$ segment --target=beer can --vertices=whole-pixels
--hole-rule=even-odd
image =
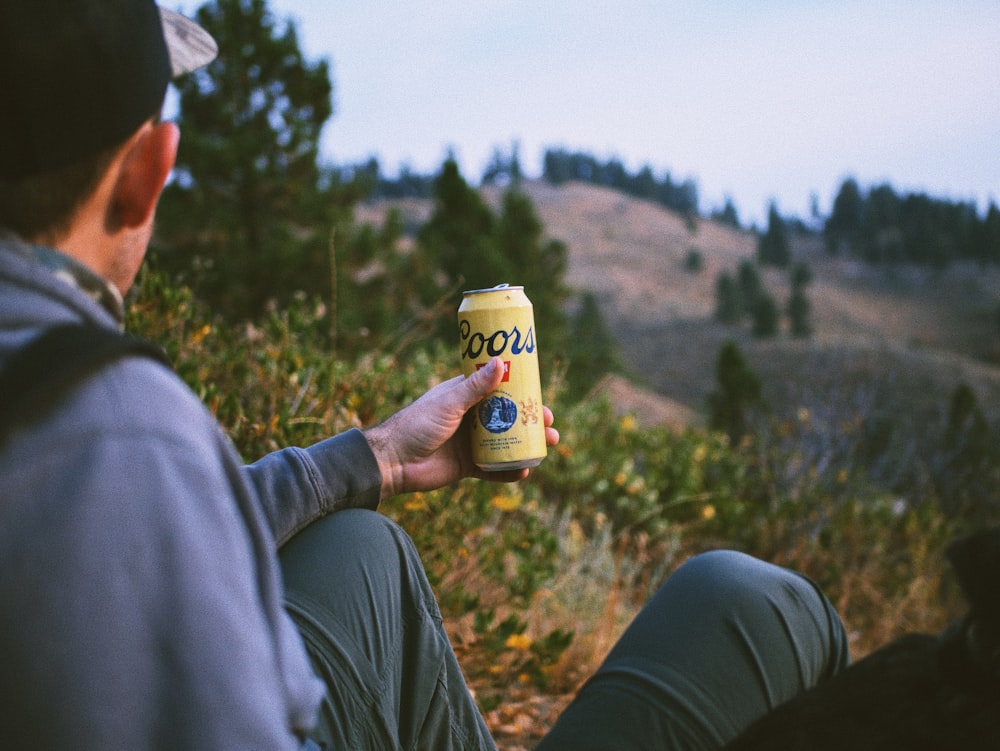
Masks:
[[[498,355],[504,362],[504,376],[499,388],[475,407],[472,423],[472,453],[475,464],[484,470],[493,471],[536,467],[547,454],[542,407],[541,385],[532,305],[522,287],[501,284],[493,288],[465,291],[458,313],[462,370],[467,377]]]

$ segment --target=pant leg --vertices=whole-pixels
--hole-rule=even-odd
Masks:
[[[328,686],[313,739],[332,749],[349,751],[409,749],[455,750],[496,748],[467,687],[442,624],[440,613],[414,545],[404,531],[380,513],[362,510],[344,510],[313,523],[285,545],[279,554],[285,583],[287,608],[302,634],[315,670]]]
[[[830,603],[811,581],[795,573],[734,551],[717,551],[696,556],[681,566],[649,601],[536,751],[667,750],[719,749],[760,716],[846,666],[849,658],[844,626]]]

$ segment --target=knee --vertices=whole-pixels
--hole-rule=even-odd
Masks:
[[[398,561],[400,565],[406,568],[416,565],[421,568],[419,555],[409,535],[397,522],[378,512],[360,509],[340,511],[332,517],[339,517],[332,522],[338,526],[337,535],[341,543],[349,548],[360,560],[371,559],[385,563],[389,561]]]
[[[675,571],[670,580],[697,587],[706,592],[717,593],[718,596],[727,598],[762,588],[769,589],[776,581],[787,578],[791,573],[779,567],[735,550],[714,550],[696,555],[686,561]]]
[[[752,556],[735,550],[717,549],[695,555],[688,559],[678,568],[677,573],[695,576],[720,576],[726,578],[737,576],[742,570],[760,561]]]
[[[322,537],[338,544],[349,542],[360,547],[370,545],[378,547],[391,543],[401,535],[405,537],[405,533],[396,522],[376,511],[365,509],[345,509],[317,519],[301,530],[286,543],[286,548],[301,544],[304,539]]]
[[[815,613],[828,607],[823,594],[813,582],[799,573],[734,550],[716,550],[694,556],[677,569],[664,586],[671,586],[685,590],[690,597],[704,603],[711,603],[733,614],[766,611],[776,608],[785,613],[804,611]]]
[[[736,551],[721,550],[698,555],[685,563],[674,575],[686,589],[692,600],[699,600],[704,609],[724,615],[725,622],[757,643],[766,645],[761,654],[778,654],[784,649],[792,649],[803,664],[801,674],[811,676],[806,682],[811,685],[821,677],[844,667],[849,659],[846,631],[838,613],[819,587],[805,575]]]
[[[384,515],[375,511],[360,509],[346,509],[316,520],[293,537],[283,546],[279,554],[284,570],[311,571],[369,571],[380,568],[397,568],[401,562],[412,560],[417,554],[409,537],[398,524]]]
[[[352,541],[357,548],[371,548],[384,552],[386,548],[396,545],[401,538],[409,539],[404,530],[393,520],[381,513],[366,509],[345,509],[317,520],[306,530],[314,528],[343,541]]]

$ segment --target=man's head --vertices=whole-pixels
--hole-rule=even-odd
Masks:
[[[110,169],[122,168],[124,182],[104,185],[113,214],[102,220],[111,231],[149,220],[163,182],[155,188],[152,204],[144,207],[130,199],[150,199],[140,184],[147,180],[165,180],[173,160],[177,137],[174,127],[156,123],[170,79],[208,63],[217,54],[214,40],[196,24],[147,0],[0,0],[0,98],[4,113],[0,120],[0,225],[32,240],[52,243],[68,232],[85,202],[99,190]],[[139,164],[151,158],[159,164]],[[162,176],[164,161],[170,162]]]

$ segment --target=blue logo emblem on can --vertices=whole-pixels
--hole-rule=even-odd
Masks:
[[[478,417],[483,427],[491,433],[497,434],[508,431],[517,421],[518,410],[515,401],[496,394],[480,404],[478,411]]]

